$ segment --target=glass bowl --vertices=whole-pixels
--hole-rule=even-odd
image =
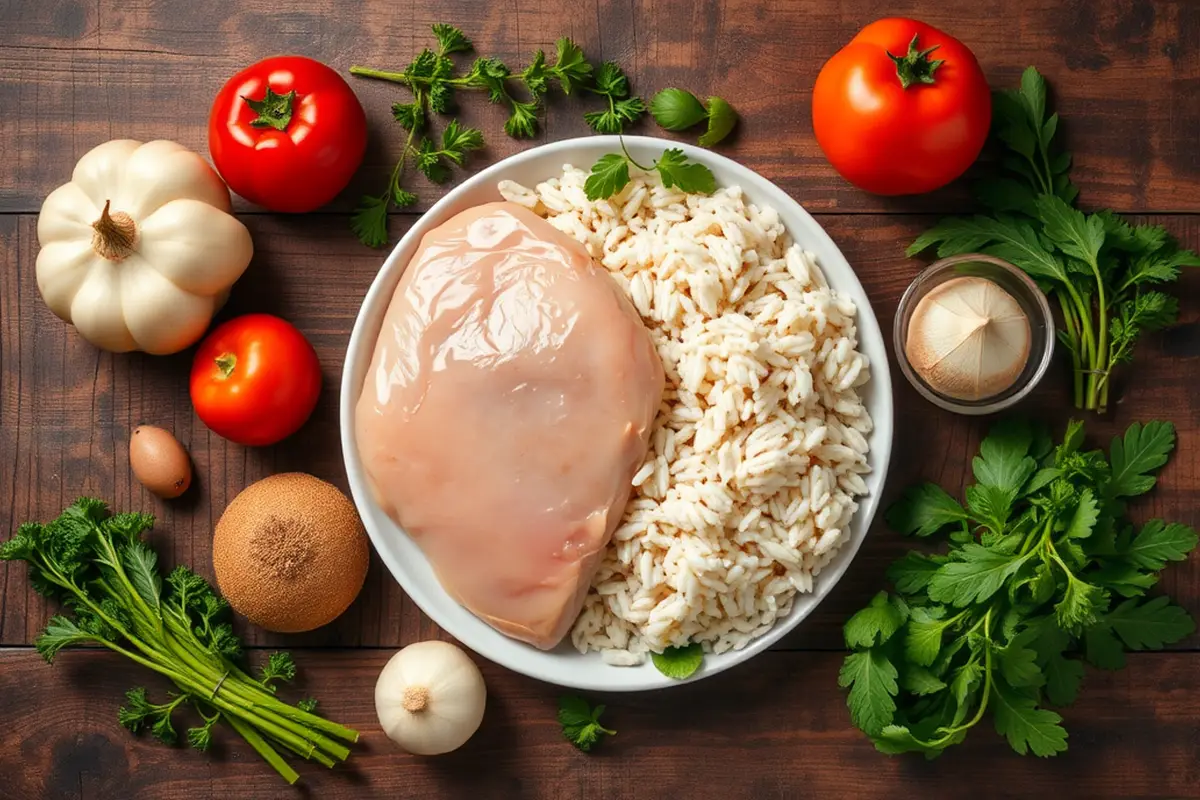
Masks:
[[[1051,363],[1056,339],[1052,312],[1046,296],[1026,273],[1004,260],[983,254],[965,254],[938,260],[920,273],[912,282],[900,300],[894,323],[893,342],[897,361],[904,376],[920,394],[935,405],[952,412],[967,415],[986,415],[1008,408],[1026,397],[1040,381]],[[991,280],[1010,294],[1021,307],[1029,321],[1031,337],[1029,358],[1015,382],[997,395],[973,401],[949,397],[930,386],[913,368],[907,357],[905,344],[907,339],[910,319],[918,303],[935,287],[954,278],[969,276]]]

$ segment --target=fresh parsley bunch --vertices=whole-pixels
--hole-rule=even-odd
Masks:
[[[210,748],[212,727],[224,720],[291,784],[300,777],[281,755],[282,751],[331,767],[351,755],[345,744],[357,741],[357,732],[313,714],[317,702],[306,699],[292,706],[275,697],[276,684],[293,679],[297,667],[287,653],[273,653],[255,678],[240,667],[241,644],[227,619],[228,605],[205,580],[181,565],[162,580],[155,553],[140,538],[154,521],[148,514],[110,514],[102,500],[81,498],[50,523],[21,525],[14,537],[0,545],[0,560],[27,562],[31,583],[38,592],[62,603],[73,615],[55,615],[34,645],[48,663],[65,647],[100,645],[170,679],[178,689],[165,704],[150,703],[143,688],[131,689],[117,715],[120,724],[136,734],[144,729],[164,743],[178,742],[173,713],[183,704],[193,705],[203,721],[185,732],[189,745],[202,751]]]
[[[932,483],[914,487],[888,512],[888,524],[906,534],[924,538],[945,531],[950,547],[942,554],[908,553],[888,570],[893,593],[882,592],[845,624],[844,635],[851,652],[839,673],[853,721],[884,753],[920,752],[931,758],[964,739],[990,710],[995,728],[1018,753],[1050,756],[1067,749],[1060,715],[1044,706],[1069,706],[1077,697],[1086,662],[1103,669],[1121,669],[1125,650],[1159,649],[1191,634],[1196,626],[1186,611],[1162,596],[1146,599],[1167,562],[1183,560],[1197,544],[1197,532],[1186,526],[1154,519],[1137,529],[1125,519],[1125,500],[1151,490],[1176,441],[1171,423],[1134,424],[1111,444],[1110,452],[1083,449],[1083,424],[1072,420],[1061,443],[1054,447],[1048,433],[1020,421],[1006,421],[992,428],[972,464],[976,483],[966,488],[964,506]]]
[[[980,251],[1004,259],[1027,272],[1047,294],[1058,300],[1063,326],[1058,337],[1072,356],[1074,403],[1078,408],[1102,412],[1107,408],[1112,372],[1117,365],[1132,361],[1135,343],[1143,332],[1160,329],[1175,322],[1179,302],[1156,287],[1176,280],[1182,267],[1200,265],[1196,253],[1182,248],[1161,226],[1128,224],[1108,209],[1086,214],[1073,206],[1079,192],[1068,176],[1072,157],[1057,142],[1058,114],[1047,115],[1045,80],[1033,66],[1025,69],[1019,90],[994,93],[992,130],[1005,150],[998,175],[979,182],[974,188],[977,199],[991,211],[986,215],[945,219],[916,239],[907,251],[910,256],[934,247],[940,257]]]

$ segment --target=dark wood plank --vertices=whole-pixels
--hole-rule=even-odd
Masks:
[[[481,662],[490,695],[482,729],[460,751],[427,760],[401,753],[378,728],[373,701],[374,683],[391,650],[298,651],[303,692],[320,697],[322,712],[362,733],[350,762],[334,771],[301,763],[302,789],[290,788],[228,729],[220,729],[210,755],[132,737],[115,722],[126,689],[145,683],[152,695],[164,693],[166,685],[110,654],[65,652],[51,668],[30,650],[0,651],[0,755],[0,798],[54,800],[102,798],[355,798],[370,797],[455,798],[482,797],[627,800],[655,797],[791,798],[812,797],[888,798],[902,796],[951,798],[990,797],[1199,797],[1200,788],[1200,656],[1185,654],[1134,655],[1126,669],[1115,673],[1089,671],[1078,703],[1064,712],[1070,749],[1054,759],[1016,756],[985,719],[965,743],[936,761],[882,756],[851,724],[835,679],[842,657],[833,653],[765,653],[752,663],[699,684],[649,694],[606,697],[605,722],[618,732],[587,756],[564,742],[554,718],[557,690]],[[183,711],[175,727],[191,724]]]
[[[221,318],[249,311],[269,311],[293,321],[314,342],[322,362],[326,383],[315,417],[300,433],[275,448],[246,449],[213,436],[192,412],[186,387],[191,352],[165,357],[98,353],[53,316],[39,300],[32,270],[36,245],[35,218],[0,217],[0,266],[0,332],[4,333],[0,380],[0,535],[24,520],[49,520],[79,494],[97,494],[121,509],[155,512],[161,523],[151,538],[168,563],[186,563],[211,576],[211,528],[229,501],[247,484],[278,470],[305,470],[346,487],[337,426],[337,391],[344,351],[358,307],[382,257],[356,244],[342,215],[305,220],[249,215],[258,255]],[[1194,497],[1200,476],[1200,410],[1193,400],[1200,360],[1194,337],[1200,326],[1200,308],[1186,301],[1180,326],[1142,344],[1128,389],[1110,419],[1091,422],[1096,441],[1104,441],[1136,419],[1168,419],[1178,426],[1181,442],[1156,491],[1136,512],[1200,525]],[[893,369],[899,421],[887,497],[918,480],[931,479],[949,487],[960,486],[986,423],[941,412],[919,398]],[[890,331],[896,301],[921,264],[903,258],[902,248],[930,218],[846,215],[821,218],[864,282],[884,331]],[[338,621],[309,635],[284,637],[246,629],[252,643],[288,645],[392,646],[436,633],[375,558],[361,599]],[[882,585],[885,568],[910,545],[878,520],[848,576],[818,612],[783,643],[788,648],[839,648],[842,622]],[[190,451],[196,466],[196,486],[178,502],[154,499],[129,477],[127,443],[131,429],[144,422],[171,428]],[[29,644],[52,612],[28,587],[23,565],[0,565],[0,644]],[[1194,614],[1200,615],[1200,558],[1168,568],[1161,586]],[[1062,371],[1052,373],[1023,409],[1061,426],[1069,413]],[[1200,245],[1200,217],[1156,217],[1192,247]],[[1185,298],[1200,289],[1200,275],[1189,275],[1179,290]],[[1200,636],[1178,646],[1195,649]]]
[[[811,133],[811,86],[824,61],[883,10],[870,0],[773,2],[762,0],[692,0],[598,1],[585,7],[528,1],[484,7],[470,0],[410,0],[370,5],[298,0],[224,0],[218,3],[132,3],[49,0],[32,4],[11,0],[0,5],[0,190],[0,212],[33,212],[85,151],[111,137],[173,138],[206,154],[208,104],[224,80],[246,64],[279,51],[311,55],[345,71],[353,63],[399,69],[427,42],[430,22],[449,21],[464,25],[482,52],[521,65],[535,47],[551,48],[557,36],[573,36],[593,58],[615,59],[627,68],[637,91],[647,95],[667,85],[684,85],[701,95],[720,94],[735,102],[745,118],[741,134],[725,151],[770,178],[814,209],[848,211],[953,210],[964,198],[961,186],[921,198],[886,200],[864,195],[843,182],[825,161]],[[1036,64],[1053,83],[1086,203],[1133,211],[1200,211],[1200,149],[1195,146],[1200,107],[1195,101],[1200,71],[1200,6],[1189,0],[1127,0],[1123,2],[981,0],[968,3],[900,3],[889,10],[919,17],[952,33],[973,48],[994,85],[1012,86],[1026,64]],[[351,190],[333,207],[348,209],[362,191],[379,191],[400,145],[401,133],[389,116],[390,103],[404,96],[399,86],[354,80],[374,131],[366,162]],[[464,103],[463,119],[486,130],[491,148],[475,164],[493,161],[529,146],[501,135],[502,113],[476,96]],[[541,141],[587,134],[580,99],[554,102]],[[422,186],[425,204],[437,197],[440,190]]]

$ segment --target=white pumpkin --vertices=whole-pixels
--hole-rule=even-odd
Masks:
[[[95,346],[114,352],[139,350],[154,354],[176,353],[199,340],[250,261],[254,248],[247,228],[232,215],[229,189],[203,158],[173,141],[112,140],[91,150],[78,161],[70,182],[54,190],[44,201],[38,221],[39,252],[36,263],[37,286],[49,308]]]

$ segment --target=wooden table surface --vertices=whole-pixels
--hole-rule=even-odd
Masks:
[[[171,138],[205,154],[208,103],[225,79],[243,66],[278,51],[311,55],[344,72],[353,63],[399,68],[427,43],[432,21],[459,23],[483,51],[516,64],[568,34],[590,55],[625,64],[638,94],[675,84],[733,100],[744,118],[740,134],[725,152],[772,179],[816,214],[859,273],[883,328],[890,330],[895,304],[920,264],[903,258],[902,248],[938,214],[963,208],[962,187],[901,201],[869,197],[846,185],[825,162],[810,131],[809,90],[822,63],[882,8],[871,0],[601,0],[587,4],[529,1],[336,0],[0,0],[0,533],[6,537],[21,521],[50,519],[81,493],[109,499],[117,509],[149,511],[160,520],[150,539],[167,563],[187,563],[211,578],[210,530],[229,500],[249,482],[278,471],[303,469],[346,487],[337,427],[337,387],[351,323],[382,258],[351,235],[348,211],[362,190],[379,190],[402,140],[388,107],[404,93],[396,86],[355,80],[371,126],[368,158],[350,190],[327,210],[301,219],[268,214],[237,201],[257,254],[221,318],[249,311],[270,311],[291,320],[315,343],[327,381],[318,409],[303,431],[277,447],[247,450],[212,435],[190,409],[186,380],[191,351],[168,357],[106,354],[89,346],[47,311],[34,284],[39,204],[88,149],[110,138]],[[0,569],[0,798],[320,797],[749,798],[942,796],[1200,797],[1200,636],[1160,653],[1133,655],[1120,673],[1089,671],[1079,703],[1064,712],[1071,749],[1057,759],[1018,758],[986,724],[938,762],[882,757],[851,724],[836,680],[844,619],[882,586],[884,568],[907,545],[878,522],[849,573],[816,614],[774,650],[711,680],[654,694],[607,697],[607,719],[620,733],[589,756],[566,744],[554,719],[558,690],[479,660],[491,692],[484,727],[465,748],[447,757],[425,761],[398,752],[377,728],[371,695],[378,671],[398,646],[440,635],[374,559],[362,596],[337,622],[305,636],[276,636],[242,625],[254,661],[270,648],[289,647],[301,666],[303,688],[321,699],[323,712],[365,734],[348,767],[334,771],[301,764],[303,788],[289,788],[230,731],[208,755],[132,738],[115,720],[124,690],[137,684],[166,689],[136,666],[97,651],[67,652],[48,667],[30,645],[53,610],[30,589],[23,564]],[[888,9],[939,25],[973,47],[993,85],[1012,86],[1026,64],[1038,65],[1051,83],[1085,203],[1161,222],[1193,249],[1200,246],[1200,4],[1190,0],[896,0]],[[1200,486],[1199,279],[1188,276],[1180,325],[1146,341],[1109,419],[1091,421],[1097,441],[1137,419],[1166,418],[1177,424],[1181,443],[1157,490],[1135,510],[1197,525]],[[887,495],[920,478],[958,486],[985,423],[948,415],[921,401],[893,368],[899,425]],[[131,479],[126,451],[130,430],[142,422],[168,427],[189,447],[198,484],[179,502],[158,502]],[[529,146],[503,137],[500,111],[473,97],[462,116],[488,133],[489,148],[471,170]],[[1195,615],[1200,614],[1200,557],[1168,568],[1160,585]],[[1060,425],[1068,413],[1064,374],[1057,370],[1025,408]],[[554,101],[541,140],[587,134],[577,103]],[[393,217],[393,239],[416,217]],[[423,209],[439,193],[422,185]]]

